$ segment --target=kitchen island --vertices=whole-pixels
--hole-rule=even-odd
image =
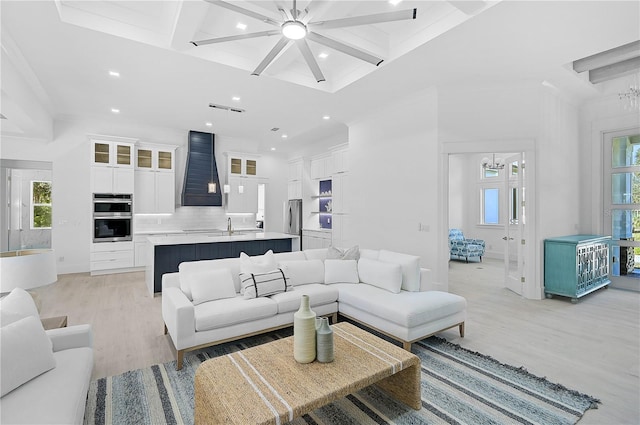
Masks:
[[[145,277],[148,289],[151,295],[162,290],[161,283],[163,274],[177,272],[180,262],[214,259],[239,257],[240,253],[244,252],[248,255],[261,255],[270,250],[274,252],[291,252],[293,246],[296,251],[299,244],[297,242],[298,236],[294,235],[274,232],[256,233],[251,233],[219,236],[214,234],[169,234],[161,236],[151,236],[147,238],[148,244]],[[296,239],[296,243],[292,243],[292,239]]]

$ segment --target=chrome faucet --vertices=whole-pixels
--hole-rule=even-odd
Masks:
[[[228,223],[227,230],[229,236],[231,236],[233,233],[232,225],[230,216],[228,219]]]

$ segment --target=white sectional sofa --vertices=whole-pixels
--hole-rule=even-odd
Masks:
[[[162,313],[166,332],[170,335],[177,352],[177,368],[181,369],[185,352],[289,326],[293,324],[293,316],[299,307],[302,294],[309,295],[312,310],[319,316],[331,316],[335,324],[338,314],[381,332],[403,343],[404,349],[411,350],[411,343],[452,327],[459,327],[460,335],[464,337],[464,324],[466,317],[466,299],[457,295],[431,289],[430,271],[419,267],[419,257],[389,251],[352,248],[345,252],[332,247],[287,253],[268,253],[263,256],[182,262],[178,272],[162,275]]]
[[[37,310],[29,294],[22,290],[15,289],[11,294],[3,299],[0,308],[2,315],[1,339],[2,343],[2,396],[0,400],[0,424],[82,424],[84,420],[85,407],[94,363],[92,343],[92,332],[89,325],[79,325],[44,331]]]

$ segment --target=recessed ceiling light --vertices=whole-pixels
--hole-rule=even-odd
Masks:
[[[322,59],[326,59],[328,57],[328,53],[324,52],[321,53],[317,56]]]
[[[110,70],[109,73],[110,76],[115,77],[120,77],[120,73],[117,71]]]
[[[111,112],[114,113],[120,113],[120,110],[116,108],[111,108]]]
[[[247,27],[247,25],[243,23],[239,22],[238,24],[237,22],[236,28],[240,29],[241,30],[245,30]]]
[[[233,96],[232,99],[234,101],[239,101],[242,99],[238,96]]]
[[[206,122],[205,125],[209,127],[213,126],[212,125],[212,123],[210,122]]]
[[[281,138],[282,137],[284,139],[288,138],[288,135],[286,134],[282,134]]]
[[[271,147],[270,151],[271,150],[272,151],[276,151],[276,148],[275,147]]]
[[[323,118],[323,120],[329,120],[331,117],[329,115],[325,115],[321,118]]]
[[[389,0],[388,2],[393,5],[395,6],[399,4],[402,0]]]

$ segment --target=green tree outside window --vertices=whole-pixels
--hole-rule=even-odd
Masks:
[[[32,217],[31,224],[33,229],[40,229],[51,228],[52,222],[51,181],[31,181],[31,195]]]

